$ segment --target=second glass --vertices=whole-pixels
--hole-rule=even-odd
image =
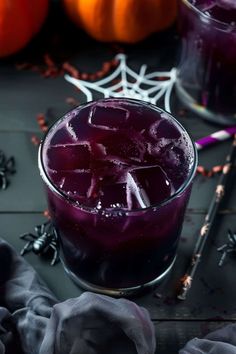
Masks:
[[[39,165],[41,174],[46,186],[49,209],[59,237],[61,259],[68,274],[83,288],[107,294],[120,296],[134,294],[160,280],[168,271],[174,262],[185,211],[191,189],[192,180],[196,170],[197,160],[196,148],[184,128],[171,116],[155,106],[140,101],[128,99],[104,99],[79,106],[57,121],[48,132],[39,150]]]
[[[226,125],[231,125],[236,123],[236,7],[235,0],[179,0],[179,29],[182,42],[182,54],[177,74],[177,92],[181,100],[190,108],[205,118],[216,123]]]

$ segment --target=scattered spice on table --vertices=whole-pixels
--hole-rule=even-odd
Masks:
[[[39,113],[36,115],[36,119],[40,129],[43,133],[47,132],[49,128],[48,126],[48,122],[47,122],[45,114],[41,113]],[[33,145],[37,146],[39,145],[41,140],[36,134],[32,134],[31,137],[31,141]]]
[[[46,132],[48,129],[48,123],[47,123],[45,115],[43,113],[39,113],[36,118],[41,131],[44,132]]]
[[[50,54],[46,53],[43,58],[43,63],[40,65],[25,62],[21,63],[18,63],[15,65],[17,70],[29,70],[40,73],[43,77],[48,78],[55,78],[59,76],[63,76],[66,73],[77,79],[94,81],[95,80],[100,79],[106,76],[112,69],[116,68],[119,64],[119,60],[113,58],[109,60],[103,62],[101,67],[96,71],[92,73],[81,71],[75,66],[68,61],[58,64],[53,60]]]
[[[75,98],[73,97],[67,97],[66,99],[66,103],[71,106],[74,107],[78,106],[79,104],[80,106],[80,102]]]
[[[73,65],[68,62],[64,62],[62,65],[62,69],[70,75],[75,78],[79,79],[80,77],[80,73],[78,69],[73,66]]]
[[[214,166],[210,169],[208,169],[203,166],[199,165],[197,168],[197,174],[199,174],[203,176],[204,177],[210,178],[219,173],[222,172],[224,166],[222,165],[218,165]]]
[[[188,112],[186,109],[181,108],[181,109],[178,110],[177,115],[177,116],[185,118],[187,116]]]
[[[31,136],[31,143],[32,141],[33,145],[38,146],[40,144],[40,140],[39,137],[38,137],[34,134],[32,135]]]
[[[46,66],[46,68],[42,73],[43,76],[46,77],[51,77],[49,78],[57,77],[63,75],[63,72],[61,68],[57,66],[57,65],[53,60],[51,56],[47,53],[44,56],[44,62]]]
[[[45,217],[50,220],[51,218],[50,213],[48,209],[46,209],[46,211],[45,209],[43,213],[44,217]]]

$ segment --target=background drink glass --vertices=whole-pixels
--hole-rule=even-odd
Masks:
[[[191,190],[191,183],[195,173],[197,162],[196,148],[184,128],[171,116],[155,106],[140,101],[127,99],[104,99],[79,106],[57,121],[49,130],[39,150],[39,169],[46,186],[49,209],[59,237],[61,259],[66,271],[78,284],[86,289],[117,296],[134,294],[160,280],[168,271],[174,263],[178,242],[182,227],[184,214]]]
[[[205,118],[209,120],[220,124],[229,125],[236,123],[236,23],[236,4],[234,0],[179,0],[179,30],[182,41],[182,51],[180,63],[178,67],[176,88],[179,97],[190,108]]]

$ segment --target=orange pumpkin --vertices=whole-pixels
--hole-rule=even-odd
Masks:
[[[39,30],[48,12],[49,0],[0,0],[0,58],[14,53],[24,47]]]
[[[177,8],[176,0],[63,0],[66,11],[71,19],[93,37],[98,40],[103,41],[116,41],[130,43],[135,43],[145,38],[152,33],[166,28],[174,22],[176,16]]]

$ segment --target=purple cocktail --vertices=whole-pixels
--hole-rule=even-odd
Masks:
[[[184,128],[172,117],[155,106],[139,101],[127,99],[105,99],[79,106],[55,123],[46,135],[39,152],[39,161],[40,171],[46,185],[50,213],[59,235],[61,259],[65,268],[77,283],[88,289],[115,295],[124,295],[133,293],[158,280],[170,269],[174,261],[186,206],[190,193],[192,180],[196,166],[196,149]]]
[[[182,54],[178,70],[176,87],[180,98],[190,107],[207,119],[220,124],[228,125],[236,123],[236,14],[236,0],[179,0],[179,29],[182,40]]]

